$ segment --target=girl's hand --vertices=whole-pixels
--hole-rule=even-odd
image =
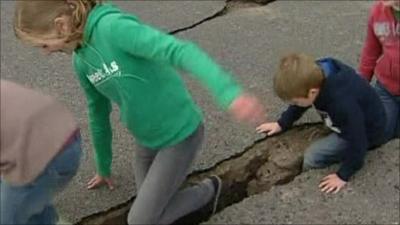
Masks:
[[[273,123],[266,123],[262,124],[256,128],[256,131],[259,133],[267,133],[268,136],[272,135],[276,133],[278,133],[283,130],[282,129],[280,125],[276,122],[271,122]]]
[[[96,174],[88,183],[87,189],[94,189],[99,187],[105,184],[107,185],[110,190],[114,190],[114,185],[112,179],[109,177],[101,177],[100,175]]]
[[[233,101],[229,108],[229,110],[235,119],[239,121],[243,121],[248,122],[255,125],[259,124],[263,121],[265,121],[264,116],[265,118],[265,111],[262,106],[259,102],[257,98],[253,96],[247,94],[243,94],[237,98]]]
[[[336,194],[337,193],[345,186],[347,182],[341,179],[335,174],[331,174],[325,177],[324,177],[319,186],[322,192],[328,193],[332,193],[332,192]]]

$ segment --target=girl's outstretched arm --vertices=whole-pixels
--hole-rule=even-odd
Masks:
[[[212,94],[216,99],[219,105],[225,110],[229,109],[237,120],[246,120],[251,122],[255,119],[259,122],[265,120],[258,117],[263,116],[263,110],[256,98],[244,93],[241,87],[233,78],[232,74],[225,70],[220,66],[206,53],[194,43],[177,39],[173,36],[160,31],[150,26],[143,24],[128,16],[123,16],[111,22],[110,34],[113,40],[119,40],[113,43],[122,50],[130,53],[133,55],[172,65],[187,72],[201,82]]]

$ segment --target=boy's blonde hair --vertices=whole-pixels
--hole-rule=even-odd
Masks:
[[[315,59],[305,54],[299,53],[293,53],[283,57],[280,62],[279,68],[274,78],[274,90],[281,99],[285,101],[289,101],[295,98],[304,97],[308,97],[309,90],[313,88],[320,88],[324,80],[324,76],[322,71],[315,61]]]
[[[59,16],[66,15],[71,17],[71,23],[72,31],[67,38],[68,41],[77,40],[81,40],[83,36],[83,32],[89,12],[95,5],[101,3],[103,0],[22,0],[20,1],[16,1],[14,23],[14,30],[17,37],[23,40],[29,40],[30,37],[40,37],[53,31],[55,28],[54,20]]]

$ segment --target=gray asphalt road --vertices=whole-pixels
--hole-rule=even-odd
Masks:
[[[187,27],[215,14],[223,9],[225,5],[225,0],[217,0],[185,1],[176,0],[168,1],[150,1],[146,0],[130,1],[124,0],[126,1],[113,1],[119,6],[125,10],[134,13],[147,23],[154,25],[165,31],[173,31]]]
[[[239,81],[243,83],[247,90],[256,94],[262,99],[269,112],[269,119],[275,119],[284,106],[272,93],[272,76],[280,56],[285,52],[294,50],[310,52],[317,57],[328,55],[335,56],[352,65],[356,65],[364,34],[368,8],[371,4],[366,1],[288,1],[278,1],[263,7],[238,10],[205,23],[195,28],[178,34],[179,37],[190,39],[198,43],[223,65],[233,72]],[[134,145],[131,137],[119,123],[117,118],[118,112],[113,113],[114,131],[114,145],[113,172],[117,188],[113,193],[104,188],[94,191],[85,191],[85,184],[94,172],[91,150],[88,137],[85,99],[73,74],[69,57],[64,55],[48,57],[33,49],[16,41],[11,28],[13,2],[1,0],[1,77],[17,81],[42,90],[56,97],[68,105],[75,114],[83,129],[86,156],[83,161],[80,171],[70,186],[57,199],[57,205],[63,217],[73,222],[93,213],[102,211],[127,200],[135,194],[132,166]],[[232,123],[228,115],[217,109],[211,96],[195,81],[184,75],[188,85],[199,105],[204,109],[207,129],[206,144],[194,167],[195,170],[210,167],[216,163],[242,150],[257,138],[252,129],[244,125]],[[219,11],[223,6],[222,1],[159,1],[157,5],[155,1],[126,1],[117,3],[127,10],[136,12],[146,21],[169,31],[188,26]],[[213,220],[223,223],[231,223],[236,221],[225,214]],[[319,118],[311,111],[301,121],[315,121]],[[377,177],[383,185],[384,177]],[[398,197],[398,193],[392,190],[391,194]],[[390,145],[393,149],[397,145]]]
[[[242,202],[227,208],[204,224],[399,224],[400,220],[399,209],[399,175],[399,140],[391,142],[368,155],[365,166],[353,179],[342,192],[329,195],[319,192],[318,185],[321,179],[337,169],[337,165],[323,170],[314,170],[298,176],[292,183],[282,186],[276,186],[268,192],[250,197]]]

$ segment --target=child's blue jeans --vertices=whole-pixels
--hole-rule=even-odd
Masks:
[[[374,87],[380,98],[384,106],[387,118],[386,128],[385,133],[385,140],[388,141],[391,139],[400,137],[400,96],[395,96],[393,95],[384,88],[380,82],[376,82],[375,86]]]
[[[346,151],[348,144],[345,140],[340,137],[337,133],[332,133],[326,137],[322,138],[311,144],[311,146],[305,151],[303,165],[303,170],[307,170],[313,168],[323,168],[343,160],[344,151]],[[385,141],[384,137],[380,136],[375,138],[374,140],[370,140],[369,148],[373,148],[382,145]]]
[[[54,195],[65,187],[76,173],[80,163],[80,158],[82,153],[81,148],[81,137],[77,134],[74,138],[73,142],[67,146],[49,163],[44,171],[32,182],[23,186],[15,186],[3,180],[0,183],[0,225],[17,225],[25,224],[34,225],[52,225],[56,223],[58,219],[58,216],[52,202]]]

